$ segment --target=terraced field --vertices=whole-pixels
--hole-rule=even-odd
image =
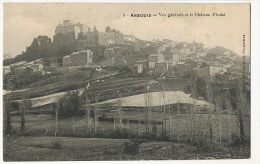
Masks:
[[[94,95],[98,93],[102,93],[100,100],[101,101],[109,99],[118,97],[117,91],[124,90],[128,89],[128,92],[122,92],[124,96],[136,94],[133,88],[143,87],[151,80],[147,78],[146,79],[126,77],[122,78],[120,77],[116,77],[113,74],[104,76],[104,78],[92,79],[87,79],[82,75],[85,73],[68,73],[68,74],[52,77],[41,82],[31,85],[31,87],[21,91],[12,93],[12,101],[18,101],[23,99],[23,98],[32,100],[34,105],[31,107],[37,107],[51,103],[55,103],[56,100],[67,91],[74,90],[80,90],[82,91],[85,86],[90,82],[90,86],[87,93]],[[139,91],[143,91],[138,89]]]

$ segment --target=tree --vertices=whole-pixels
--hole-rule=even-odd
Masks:
[[[42,58],[47,57],[52,55],[52,51],[51,46],[52,48],[52,42],[50,38],[46,36],[38,36],[37,39],[39,46],[38,50],[38,54],[41,55],[37,58]]]
[[[30,46],[26,48],[26,52],[23,54],[21,55],[25,56],[25,60],[27,61],[31,61],[37,59],[38,59],[39,55],[40,57],[39,48],[40,46],[38,41],[37,38],[34,38],[33,41]]]
[[[5,130],[4,135],[9,135],[11,131],[12,127],[11,124],[10,109],[11,111],[10,107],[11,109],[10,104],[10,96],[11,98],[10,94],[12,93],[10,93],[5,96],[4,97],[4,104],[3,102],[4,108],[4,132]]]
[[[59,101],[59,110],[58,114],[59,118],[73,117],[76,116],[77,113],[82,103],[81,97],[79,96],[79,92],[77,91],[68,91]]]
[[[19,105],[21,120],[21,135],[23,135],[25,131],[25,115],[27,111],[31,109],[32,103],[31,105],[31,100],[28,100],[29,94],[30,93],[26,92],[23,97],[23,99],[21,103]]]
[[[239,89],[238,87],[237,92],[238,99],[237,106],[238,110],[237,117],[239,122],[239,126],[240,138],[241,144],[244,144],[245,142],[245,137],[244,124],[244,120],[243,116],[247,107],[247,101],[245,92],[243,90],[241,85],[239,85]]]
[[[232,109],[234,109],[237,115],[237,117],[239,124],[239,125],[240,143],[243,144],[245,143],[246,139],[244,128],[244,116],[246,112],[246,111],[249,107],[250,98],[249,100],[247,96],[248,91],[243,91],[243,83],[238,81],[237,80],[237,85],[235,85],[231,88],[230,89],[230,98]]]
[[[95,25],[94,24],[93,31],[96,32],[97,32],[97,29]]]
[[[32,61],[41,58],[47,57],[47,56],[52,54],[52,43],[51,38],[50,38],[47,36],[39,36],[36,38],[34,38],[30,46],[28,47],[26,47],[26,51],[21,53],[22,54],[17,55],[12,61],[13,63],[16,62],[27,60],[25,61]]]
[[[197,96],[201,96],[202,97],[206,100],[208,99],[206,82],[203,78],[197,77],[196,81],[195,79],[196,86],[196,90]]]
[[[52,40],[47,36],[43,36],[41,35],[33,39],[33,40],[30,46],[26,47],[26,51],[21,52],[21,54],[19,54],[14,58],[5,58],[4,61],[4,65],[8,65],[12,64],[16,62],[25,61],[29,62],[40,58],[53,57],[62,57],[67,55],[71,53],[76,50],[76,47],[75,34],[71,33],[67,34],[61,34],[59,33],[54,36],[53,43]]]
[[[76,50],[76,44],[75,35],[71,34],[63,34],[59,33],[55,35],[53,40],[52,49],[53,56],[58,57],[63,57],[70,54],[74,51]]]

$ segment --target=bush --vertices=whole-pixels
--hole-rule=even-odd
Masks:
[[[197,153],[210,153],[219,152],[223,151],[224,148],[223,145],[222,145],[219,143],[214,143],[216,142],[212,143],[208,142],[204,142],[200,144],[199,144],[195,147],[197,147]]]
[[[79,92],[77,91],[70,91],[66,93],[66,95],[59,100],[59,110],[58,112],[59,118],[64,118],[74,116],[77,114],[78,110],[81,105],[82,101],[79,95]]]
[[[195,147],[196,147],[196,153],[211,153],[216,152],[223,151],[224,147],[222,146],[224,145],[218,142],[214,142],[216,141],[212,140],[210,134],[209,134],[204,137],[203,136],[201,132],[197,132],[196,135],[195,135],[190,138],[186,140],[184,140],[184,143],[188,143],[186,144],[191,145]]]
[[[135,155],[139,153],[140,145],[142,142],[143,144],[142,140],[138,139],[130,139],[130,140],[124,143],[124,147],[123,152],[126,154]]]
[[[238,147],[241,146],[241,140],[239,135],[235,133],[232,133],[231,136],[231,145],[230,146]]]
[[[121,132],[119,128],[117,129],[116,130],[116,131],[111,133],[110,136],[110,137],[119,139],[126,138],[130,138],[128,137],[133,135],[127,130],[129,129],[124,128],[123,127]]]
[[[246,146],[250,146],[250,137],[245,137],[244,141],[242,143],[240,136],[236,133],[232,133],[231,136],[231,142],[229,146],[234,147]]]
[[[60,139],[55,139],[55,140],[51,142],[51,148],[56,149],[61,149],[62,147],[62,140]]]

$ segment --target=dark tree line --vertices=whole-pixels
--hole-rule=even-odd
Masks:
[[[13,63],[21,61],[26,61],[28,62],[41,58],[58,57],[62,57],[72,53],[72,52],[76,50],[76,41],[74,38],[74,34],[72,33],[70,34],[65,34],[67,35],[62,34],[58,34],[53,37],[53,41],[47,36],[39,36],[36,38],[34,38],[30,46],[26,47],[26,50],[21,53],[14,58],[5,59],[3,64],[5,65],[9,65]]]
[[[75,34],[73,33],[67,34],[63,34],[59,33],[55,35],[54,34],[53,41],[47,36],[39,36],[36,38],[34,38],[30,46],[26,47],[26,50],[21,53],[14,58],[5,58],[3,62],[3,65],[9,65],[17,62],[24,61],[30,62],[35,60],[41,58],[47,63],[45,64],[54,63],[62,63],[62,57],[63,57],[70,54],[75,51],[79,51],[79,49],[77,45],[77,41],[75,38]],[[87,45],[83,48],[85,49],[89,49],[95,54],[93,59],[94,61],[98,61],[102,58],[104,50],[107,47],[103,46],[95,46]],[[79,37],[84,40],[87,36],[82,36],[79,33]]]

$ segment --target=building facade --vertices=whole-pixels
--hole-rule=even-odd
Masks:
[[[148,60],[139,60],[141,61],[136,61],[136,64],[142,64],[143,70],[148,70]]]
[[[175,53],[170,53],[170,52],[166,54],[164,54],[164,61],[170,65],[172,65],[173,66],[178,64],[180,60],[180,55]]]
[[[10,66],[3,66],[3,71],[4,75],[5,75],[10,72],[11,72]]]
[[[217,73],[222,73],[227,72],[227,68],[223,66],[213,65],[209,65],[209,69],[210,75],[215,75]]]
[[[66,66],[90,66],[92,62],[93,56],[93,52],[90,50],[83,50],[85,51],[78,52],[74,52],[71,54],[64,57],[63,58],[63,64],[64,68]]]
[[[151,54],[149,57],[148,61],[149,63],[148,62],[149,68],[150,69],[154,69],[156,64],[156,63],[160,63],[164,62],[164,58],[163,54]]]
[[[69,20],[63,20],[63,24],[59,24],[57,27],[56,25],[55,34],[56,35],[60,33],[63,34],[74,34],[75,39],[78,39],[80,33],[81,34],[84,36],[86,36],[86,35],[89,30],[89,28],[83,24],[79,23],[74,24],[73,21]]]
[[[112,67],[113,66],[124,66],[126,65],[126,61],[123,55],[123,49],[120,47],[115,47],[111,48],[105,49],[104,54],[104,58],[105,58],[102,63],[103,66],[108,66]]]
[[[144,69],[143,70],[143,65],[141,63],[137,63],[136,65],[135,63],[131,69],[132,71],[132,75],[139,75],[139,74],[143,73]]]

